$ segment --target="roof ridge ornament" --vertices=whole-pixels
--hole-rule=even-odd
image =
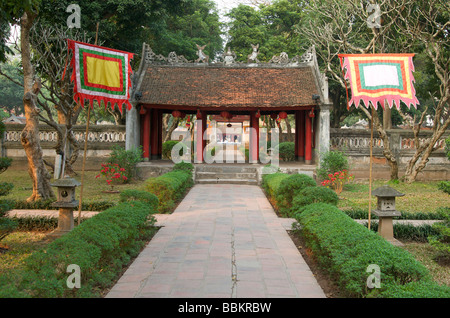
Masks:
[[[301,62],[306,63],[313,62],[316,55],[315,47],[313,44],[300,58]]]
[[[203,62],[208,64],[209,62],[209,56],[204,53],[203,50],[205,49],[206,45],[202,46],[199,46],[197,43],[196,45],[197,49],[198,49],[197,53],[198,59],[195,60],[195,63]]]
[[[252,53],[248,55],[247,60],[248,63],[259,63],[259,59],[258,61],[257,56],[259,53],[258,48],[259,50],[259,44],[255,45],[251,44],[252,48]]]

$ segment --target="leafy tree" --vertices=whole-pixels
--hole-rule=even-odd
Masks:
[[[189,60],[193,60],[197,59],[197,51],[196,44],[201,45],[206,45],[204,52],[213,60],[216,55],[222,51],[222,24],[219,20],[219,14],[215,3],[210,0],[193,0],[185,3],[184,12],[170,15],[162,22],[160,27],[154,29],[150,38],[149,43],[153,50],[158,53],[166,56],[173,51],[180,55],[184,56]]]
[[[0,96],[2,96],[0,103],[0,106],[10,114],[11,114],[13,110],[16,115],[23,113],[23,75],[19,71],[19,64],[17,60],[9,63],[4,63],[0,64],[1,73],[6,75],[0,77]],[[6,78],[7,75],[10,79]]]
[[[259,43],[259,52],[258,59],[262,61],[268,61],[275,55],[285,52],[290,56],[294,56],[299,53],[301,40],[301,36],[295,32],[295,27],[301,20],[303,16],[304,1],[296,0],[291,1],[285,0],[277,0],[270,4],[263,3],[257,7],[241,4],[237,7],[232,9],[227,15],[230,20],[229,25],[229,39],[226,46],[231,48],[236,53],[238,61],[246,61],[248,56],[251,52],[251,44],[255,45]]]
[[[433,131],[433,136],[420,146],[417,137],[424,118],[430,107],[425,107],[405,112],[405,105],[401,107],[398,113],[386,106],[375,111],[372,106],[372,112],[364,107],[358,107],[369,119],[373,120],[374,126],[384,144],[383,153],[391,168],[391,179],[398,179],[398,163],[390,148],[388,131],[391,127],[393,114],[398,122],[400,116],[405,119],[408,112],[412,119],[411,126],[416,128],[417,151],[408,165],[406,176],[407,181],[412,182],[425,165],[436,141],[440,138],[449,124],[447,119],[442,117],[445,113],[444,108],[448,106],[448,74],[449,60],[448,51],[449,6],[447,2],[440,0],[427,1],[405,0],[385,0],[380,5],[381,28],[367,26],[372,13],[368,8],[368,4],[377,4],[376,1],[348,0],[311,0],[305,14],[305,18],[298,27],[298,32],[308,40],[308,45],[314,44],[326,71],[333,81],[340,84],[342,88],[346,88],[338,57],[339,53],[389,53],[418,52],[416,70],[421,70],[416,85],[423,82],[425,91],[431,88],[439,102],[434,108],[436,126]],[[433,100],[428,96],[422,96],[423,92],[418,88],[417,97],[429,104]],[[416,165],[418,158],[421,158],[421,163]],[[440,124],[443,118],[444,124]]]

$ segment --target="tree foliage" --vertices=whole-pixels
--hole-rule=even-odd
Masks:
[[[300,45],[302,37],[295,32],[295,27],[301,20],[303,16],[304,1],[296,0],[292,1],[284,0],[277,0],[270,4],[263,4],[256,8],[252,6],[241,4],[230,11],[227,15],[230,20],[228,24],[229,28],[228,34],[229,38],[226,46],[231,48],[236,54],[238,61],[247,61],[247,55],[251,53],[252,45],[259,44],[259,52],[258,59],[262,61],[268,61],[275,55],[285,52],[290,56],[294,56],[300,53],[301,48]]]

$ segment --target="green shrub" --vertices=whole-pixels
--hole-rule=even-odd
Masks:
[[[137,190],[133,189],[129,189],[122,191],[120,194],[120,202],[124,202],[131,201],[129,202],[137,201],[141,201],[148,204],[151,208],[152,210],[156,211],[158,206],[159,201],[156,195],[155,194],[144,191]]]
[[[443,219],[443,222],[438,222],[433,224],[433,228],[437,233],[428,237],[430,245],[434,247],[438,252],[440,257],[445,259],[450,260],[450,209],[441,209],[439,212]]]
[[[329,174],[333,174],[336,172],[349,169],[348,159],[344,153],[339,151],[327,151],[321,159],[320,166],[316,171],[318,176],[321,181],[327,179]]]
[[[172,160],[172,149],[175,145],[179,143],[181,141],[173,140],[169,140],[165,142],[164,142],[162,146],[162,155],[163,159],[168,159]],[[183,149],[182,147],[179,151],[179,155],[180,157],[183,156]]]
[[[450,194],[450,181],[440,181],[438,185],[438,189],[448,194]]]
[[[136,164],[142,161],[142,152],[143,154],[142,147],[131,150],[126,150],[122,147],[118,146],[113,146],[112,151],[109,156],[108,163],[114,164],[118,164],[120,167],[125,169],[124,175],[129,179],[132,178],[136,175]]]
[[[159,201],[158,212],[161,213],[166,213],[170,211],[174,206],[176,201],[182,197],[188,188],[193,185],[192,173],[190,171],[180,170],[174,170],[157,177],[148,179],[145,184],[145,190],[156,195]]]
[[[1,173],[7,170],[7,169],[11,164],[13,159],[5,157],[0,157],[0,173]]]
[[[6,217],[5,218],[5,214],[12,208],[12,204],[11,200],[0,200],[0,241],[8,235],[17,227],[17,223],[13,220]],[[0,196],[6,196],[12,190],[14,186],[12,183],[0,182]]]
[[[57,210],[58,208],[53,207],[52,204],[56,200],[52,199],[47,200],[40,200],[36,201],[28,202],[24,200],[18,200],[14,202],[14,209],[36,209],[53,210]],[[112,207],[117,204],[115,202],[107,201],[96,201],[88,202],[82,201],[82,211],[95,211],[100,212]]]
[[[279,158],[283,161],[295,161],[295,143],[293,142],[283,142],[278,145],[279,151]]]
[[[336,206],[339,199],[336,193],[332,190],[328,188],[324,187],[306,187],[296,194],[293,199],[292,203],[292,207],[288,216],[292,217],[301,212],[307,206],[314,203],[327,203]]]
[[[274,201],[278,192],[278,188],[282,180],[283,180],[289,177],[289,175],[284,173],[279,172],[275,172],[277,173],[266,174],[262,176],[262,186],[266,193],[269,199],[269,200]],[[271,203],[275,204],[275,201]]]
[[[445,285],[440,285],[433,281],[421,280],[422,281],[413,282],[402,285],[392,284],[388,284],[384,290],[379,296],[385,298],[450,298],[450,287]]]
[[[297,215],[297,219],[301,227],[300,235],[302,236],[318,262],[335,280],[336,284],[350,297],[367,297],[372,294],[384,293],[391,285],[403,285],[413,282],[422,281],[430,281],[431,277],[427,269],[410,254],[406,251],[393,245],[380,236],[354,221],[336,207],[325,203],[314,203],[306,207],[303,212]],[[381,289],[369,289],[366,284],[369,275],[366,271],[370,264],[375,264],[379,266],[380,272]]]
[[[103,289],[110,288],[123,270],[123,266],[129,263],[132,257],[136,256],[156,229],[150,225],[154,224],[154,218],[148,219],[150,211],[149,206],[142,202],[124,202],[85,221],[70,232],[47,245],[44,249],[34,253],[25,260],[25,268],[20,282],[12,282],[8,288],[10,292],[12,284],[20,291],[30,297],[48,298],[61,297],[100,297]],[[68,276],[67,269],[71,263],[80,266],[81,288],[68,289],[67,284]],[[0,295],[5,294],[3,285],[0,289]]]
[[[304,189],[308,187],[316,187],[316,183],[314,179],[308,175],[302,174],[292,174],[286,178],[281,181],[276,193],[275,194],[275,198],[282,214],[286,214],[292,205],[293,199],[295,195]]]
[[[194,169],[194,167],[192,163],[185,162],[182,162],[175,164],[172,170],[180,170],[187,171],[192,173]]]

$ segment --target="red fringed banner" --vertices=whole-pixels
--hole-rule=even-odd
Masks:
[[[112,109],[116,103],[122,113],[122,105],[126,104],[127,110],[131,109],[131,105],[129,101],[131,85],[131,78],[132,70],[130,62],[134,54],[71,40],[68,39],[68,50],[72,50],[73,54],[71,64],[73,71],[71,78],[74,83],[74,100],[79,103],[84,107],[84,100],[88,98],[92,109],[94,99],[100,104],[103,100],[105,107],[109,101]]]

